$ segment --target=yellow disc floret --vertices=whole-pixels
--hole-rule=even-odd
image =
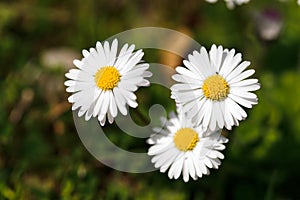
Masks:
[[[183,151],[188,151],[193,149],[196,145],[199,140],[197,132],[196,132],[191,128],[180,128],[175,134],[173,139],[176,147],[180,150]]]
[[[118,83],[120,80],[121,76],[119,72],[115,67],[111,66],[105,66],[107,67],[103,67],[98,70],[95,75],[95,79],[96,84],[100,89],[105,90],[111,90],[115,87],[116,87]]]
[[[206,98],[217,101],[222,100],[227,97],[227,96],[229,92],[229,86],[225,79],[221,76],[217,74],[209,77],[205,80],[204,81],[202,87],[203,93]]]

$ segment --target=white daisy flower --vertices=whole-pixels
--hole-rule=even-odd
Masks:
[[[223,0],[227,3],[226,4],[229,9],[233,9],[236,5],[240,5],[250,2],[250,0]],[[206,0],[207,2],[211,3],[215,3],[219,0]]]
[[[236,5],[240,6],[240,5],[248,3],[250,0],[225,0],[226,4],[229,9],[233,9],[235,6]]]
[[[192,121],[181,114],[177,116],[172,112],[169,121],[163,117],[162,121],[165,126],[164,128],[154,128],[155,134],[151,135],[147,141],[151,146],[148,151],[148,155],[153,156],[151,160],[155,167],[160,169],[160,172],[165,173],[169,168],[168,174],[169,178],[179,179],[177,178],[182,174],[184,182],[188,182],[190,177],[196,180],[203,175],[209,175],[209,168],[213,168],[217,169],[221,163],[220,159],[224,159],[224,155],[218,151],[226,149],[223,143],[227,143],[228,139],[220,135],[221,130],[214,132],[204,132],[201,126],[195,125]]]
[[[194,51],[192,55],[188,55],[188,60],[183,61],[186,68],[180,66],[176,68],[177,74],[173,75],[173,79],[179,83],[172,86],[171,96],[181,108],[181,109],[188,117],[193,119],[198,125],[202,124],[205,131],[208,127],[210,130],[221,129],[225,126],[229,131],[233,125],[239,125],[239,121],[244,119],[248,116],[242,107],[250,108],[258,102],[257,96],[251,91],[257,91],[260,87],[257,79],[246,79],[255,73],[254,69],[243,71],[250,65],[249,61],[242,61],[242,57],[241,53],[235,54],[235,49],[227,50],[220,46],[212,45],[209,55],[204,47],[201,47],[200,52]]]
[[[72,104],[72,110],[75,110],[79,108],[78,114],[79,118],[85,114],[85,120],[89,120],[92,116],[94,117],[98,116],[101,125],[104,125],[107,117],[109,122],[112,123],[117,115],[119,110],[123,115],[127,115],[128,112],[126,104],[134,108],[138,106],[134,92],[138,89],[139,86],[149,86],[150,84],[148,80],[144,79],[145,77],[149,77],[153,74],[145,70],[149,69],[149,64],[140,62],[144,54],[142,50],[134,51],[135,46],[126,44],[122,48],[118,54],[118,41],[116,38],[112,43],[111,47],[106,40],[103,45],[99,42],[96,43],[96,48],[90,48],[90,51],[84,50],[82,52],[84,58],[80,60],[74,60],[73,63],[78,69],[71,69],[65,76],[70,79],[65,82],[67,87],[66,91],[74,94],[69,97],[68,100]]]

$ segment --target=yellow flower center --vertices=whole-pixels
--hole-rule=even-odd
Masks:
[[[118,83],[120,80],[121,76],[119,72],[115,67],[111,66],[108,66],[100,68],[97,72],[96,72],[94,80],[95,80],[96,84],[100,89],[105,90],[111,90],[115,87],[116,87]]]
[[[179,150],[184,151],[192,150],[196,145],[199,140],[197,132],[190,128],[180,128],[175,134],[173,139],[175,144],[175,145]]]
[[[225,79],[221,76],[217,74],[209,77],[203,82],[202,89],[205,97],[209,99],[217,101],[222,100],[227,97],[227,96],[229,92],[229,86]]]

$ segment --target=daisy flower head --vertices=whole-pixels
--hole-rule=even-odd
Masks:
[[[65,83],[67,92],[74,93],[67,99],[72,105],[72,110],[75,110],[79,108],[78,115],[80,117],[85,115],[85,120],[89,120],[92,116],[95,117],[97,116],[100,123],[103,127],[107,116],[109,123],[113,123],[114,119],[119,112],[124,115],[128,114],[127,105],[133,108],[137,107],[138,105],[136,101],[137,97],[134,93],[140,86],[148,86],[151,84],[145,78],[152,75],[147,69],[149,68],[149,64],[141,62],[144,54],[142,50],[134,52],[135,46],[126,44],[118,51],[118,40],[114,39],[111,45],[106,41],[102,44],[99,42],[96,43],[96,48],[92,48],[82,51],[83,57],[81,60],[74,60],[73,62],[77,69],[72,69],[64,75],[69,79]]]
[[[248,3],[250,0],[225,0],[226,4],[229,9],[231,9],[235,8],[236,5],[240,6],[240,5]]]
[[[221,130],[213,132],[208,131],[204,132],[201,126],[194,124],[191,120],[180,114],[178,116],[172,113],[169,120],[163,118],[162,122],[166,122],[164,128],[154,128],[155,134],[151,135],[147,141],[151,146],[148,151],[148,156],[153,156],[151,160],[155,167],[160,169],[160,172],[165,173],[168,169],[168,177],[176,179],[182,174],[184,182],[188,182],[190,177],[195,180],[202,177],[204,175],[209,175],[209,168],[213,168],[217,169],[221,163],[220,159],[224,159],[224,155],[218,151],[226,149],[224,143],[228,143],[228,139],[220,135]]]
[[[171,96],[181,108],[182,112],[186,113],[188,117],[197,123],[197,125],[203,125],[204,130],[210,129],[211,131],[225,127],[229,130],[235,125],[239,125],[239,121],[244,119],[248,116],[242,107],[250,108],[258,102],[257,96],[251,91],[257,91],[260,87],[257,79],[246,79],[255,73],[254,69],[244,70],[250,65],[250,61],[242,61],[242,56],[240,52],[236,54],[235,49],[228,50],[220,46],[212,45],[209,54],[203,46],[200,50],[188,55],[188,60],[183,61],[184,67],[180,66],[176,68],[177,74],[173,75],[173,79],[178,82],[171,87]]]
[[[223,0],[227,3],[226,4],[229,9],[233,9],[236,5],[240,5],[239,6],[243,4],[247,3],[251,0]],[[215,3],[219,0],[206,0],[207,2],[211,3]]]

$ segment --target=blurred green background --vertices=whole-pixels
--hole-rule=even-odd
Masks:
[[[1,63],[0,72],[0,131],[0,199],[165,199],[300,199],[299,183],[300,175],[300,8],[295,1],[279,2],[272,0],[252,0],[250,3],[229,11],[222,0],[213,5],[201,0],[184,1],[138,0],[83,1],[75,0],[22,0],[18,1],[2,0],[0,4],[0,57]],[[199,180],[185,183],[181,180],[169,180],[166,174],[155,172],[143,174],[132,174],[119,172],[103,165],[88,153],[77,135],[72,117],[71,106],[67,101],[68,95],[63,84],[67,70],[73,67],[72,60],[81,58],[81,49],[94,46],[97,40],[102,41],[113,35],[126,30],[146,26],[157,26],[173,29],[187,34],[208,48],[213,44],[220,44],[228,48],[234,48],[243,53],[243,58],[251,61],[251,67],[256,69],[255,77],[259,78],[262,86],[258,93],[260,103],[248,112],[248,118],[226,135],[230,140],[225,151],[225,158],[219,170],[211,170],[211,174]],[[149,89],[140,89],[137,93],[141,111],[147,114],[147,104],[162,103],[168,111],[176,107],[169,98],[170,91],[153,85]],[[144,140],[130,137],[114,128],[108,127],[110,139],[124,149],[146,152],[147,148]],[[144,59],[174,65],[180,64],[180,60],[170,61],[172,57],[164,52],[148,51]]]

